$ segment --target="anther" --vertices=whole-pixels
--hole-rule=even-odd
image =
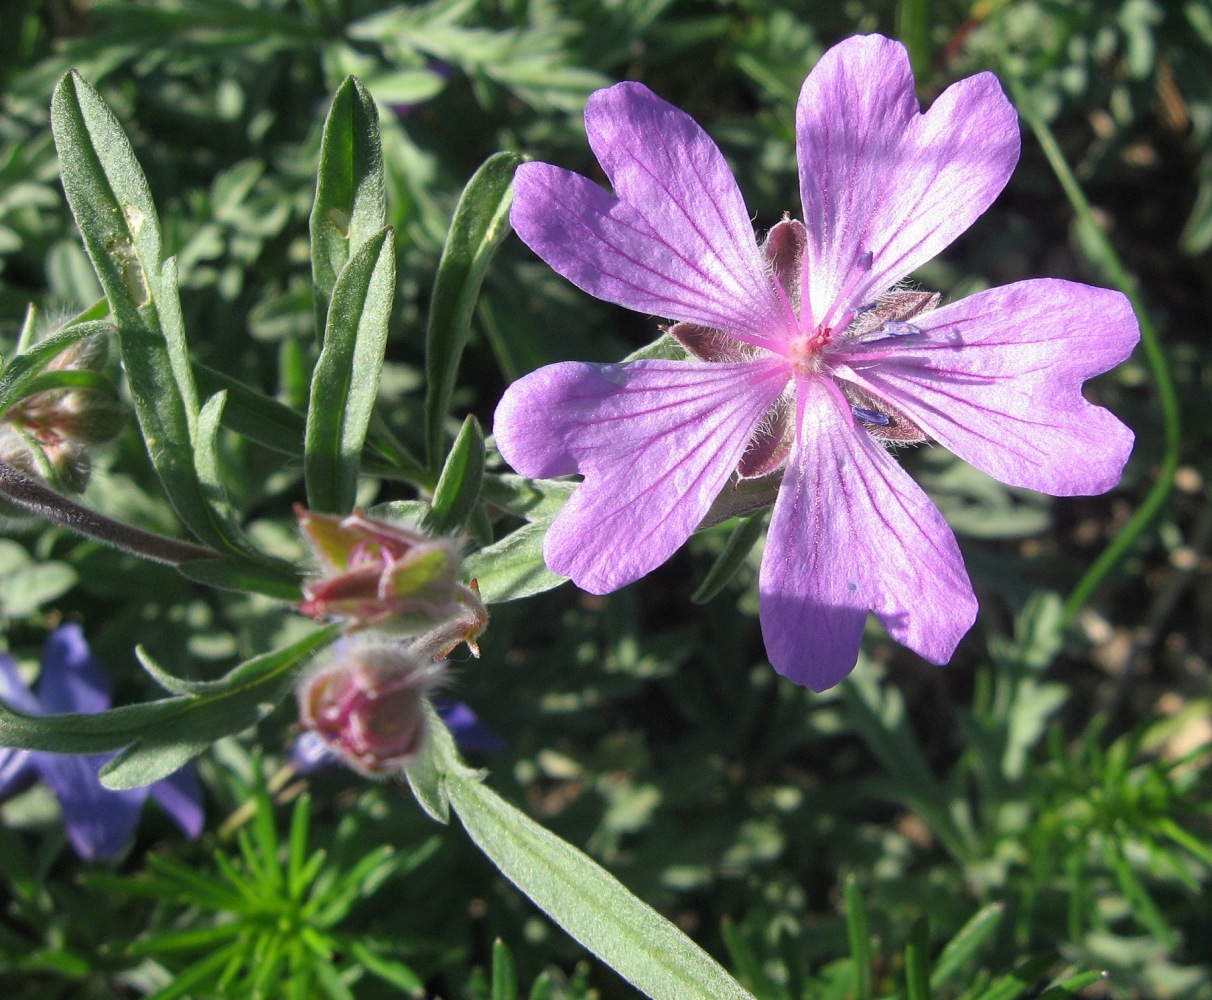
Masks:
[[[856,406],[852,406],[852,411],[857,418],[865,423],[880,426],[888,426],[891,422],[891,418],[886,414],[872,410]]]
[[[859,335],[853,339],[853,343],[869,345],[892,339],[918,335],[922,333],[921,329],[910,323],[902,321],[888,321],[875,329]]]

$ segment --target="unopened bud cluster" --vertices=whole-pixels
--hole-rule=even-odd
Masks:
[[[125,411],[108,384],[99,381],[94,384],[84,384],[35,392],[23,398],[5,412],[0,420],[0,459],[27,475],[47,481],[50,485],[68,492],[81,492],[87,484],[91,468],[89,449],[109,441],[117,435],[125,421]],[[98,372],[104,367],[107,353],[106,340],[101,336],[92,336],[79,341],[60,352],[44,369],[45,373],[66,372]]]
[[[332,661],[306,678],[299,692],[301,724],[357,771],[371,775],[396,771],[419,753],[426,737],[425,701],[439,679],[446,655],[463,642],[478,656],[477,638],[487,624],[487,611],[473,582],[469,587],[460,581],[460,558],[456,544],[357,512],[342,518],[296,509],[301,531],[319,565],[319,574],[305,586],[301,612],[320,619],[337,618],[346,622],[346,637],[334,646]]]

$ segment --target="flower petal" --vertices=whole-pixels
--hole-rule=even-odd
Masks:
[[[1087,401],[1080,390],[1084,381],[1119,364],[1130,354],[1140,335],[1130,302],[1118,292],[1055,279],[1036,279],[989,290],[926,314],[913,322],[924,334],[856,348],[848,358],[850,369],[834,371],[890,402],[956,455],[1002,482],[1055,495],[1095,495],[1115,487],[1133,446],[1133,433],[1108,411]]]
[[[458,746],[462,749],[473,751],[499,751],[505,749],[507,745],[503,739],[485,725],[470,707],[449,697],[439,696],[432,702],[440,717],[450,730]]]
[[[994,76],[986,72],[959,81],[941,94],[926,114],[920,114],[907,53],[901,44],[877,35],[850,38],[828,50],[804,82],[797,109],[797,145],[803,206],[809,234],[804,263],[806,297],[814,324],[823,322],[832,308],[857,308],[938,254],[979,217],[1003,189],[1018,159],[1020,144],[1017,115]],[[861,254],[873,254],[866,274],[855,272]]]
[[[934,663],[946,662],[975,619],[977,606],[955,538],[935,506],[886,451],[858,424],[838,387],[823,379],[802,380],[798,388],[799,428],[774,511],[761,569],[761,621],[767,652],[778,672],[819,692],[841,681],[855,665],[867,612],[874,611],[892,637]]]
[[[103,668],[91,652],[80,625],[73,621],[56,628],[47,639],[42,657],[42,671],[36,686],[36,696],[44,713],[94,713],[109,709],[111,699],[108,680]]]
[[[31,754],[25,750],[10,748],[0,748],[0,801],[4,801],[26,789],[37,777],[31,761]],[[39,713],[38,705],[25,683],[15,661],[7,654],[0,651],[0,697],[13,708],[26,713]]]
[[[204,812],[202,806],[202,794],[195,769],[190,765],[186,765],[167,777],[156,782],[150,786],[150,794],[188,838],[195,839],[199,836],[204,825]]]
[[[29,751],[2,747],[0,751],[0,803],[27,789],[37,778],[37,773],[30,759],[31,755]]]
[[[0,698],[17,710],[28,713],[38,713],[38,704],[23,679],[16,663],[8,654],[0,652]]]
[[[544,541],[547,565],[592,593],[605,594],[641,577],[666,560],[690,536],[733,473],[756,426],[786,386],[786,363],[770,360],[735,364],[658,361],[642,361],[624,365],[558,364],[541,369],[510,385],[495,414],[497,448],[521,474],[539,478],[582,472],[586,478],[556,518]]]
[[[311,730],[305,730],[300,734],[293,747],[289,756],[289,763],[299,775],[309,775],[317,772],[328,766],[339,763],[340,757],[317,733]]]
[[[585,112],[590,144],[615,188],[615,197],[584,177],[541,162],[524,164],[516,170],[511,222],[520,237],[556,271],[593,296],[642,312],[719,329],[764,343],[793,334],[796,328],[794,316],[780,301],[768,277],[743,198],[718,147],[691,118],[637,83],[622,83],[592,95]]]
[[[75,852],[84,860],[110,860],[117,857],[132,837],[148,792],[147,788],[111,790],[100,785],[98,770],[112,755],[60,755],[48,753],[36,753],[35,766],[60,803],[66,834]]]

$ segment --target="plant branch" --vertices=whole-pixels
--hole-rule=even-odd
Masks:
[[[220,558],[219,554],[210,549],[142,530],[104,516],[71,500],[5,463],[0,462],[0,495],[35,514],[72,531],[149,560],[177,567],[185,563]]]

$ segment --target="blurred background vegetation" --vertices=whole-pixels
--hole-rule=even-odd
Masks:
[[[1062,601],[1140,505],[1164,469],[1164,427],[1154,375],[1139,355],[1087,389],[1134,428],[1139,442],[1120,489],[1102,497],[1056,500],[1004,487],[929,447],[902,456],[955,526],[982,603],[981,619],[948,668],[931,668],[872,628],[853,681],[818,697],[782,681],[765,661],[756,620],[756,550],[730,584],[703,605],[691,600],[732,528],[711,528],[652,576],[606,599],[564,588],[495,610],[480,660],[456,665],[450,686],[508,745],[483,759],[495,788],[599,860],[718,956],[762,1000],[890,994],[900,988],[916,934],[937,948],[979,914],[980,940],[939,996],[977,996],[1015,967],[1025,995],[1068,969],[1108,970],[1083,996],[1212,998],[1212,819],[1209,814],[1212,629],[1212,394],[1212,4],[1205,0],[929,0],[788,5],[777,0],[446,0],[402,6],[373,0],[4,0],[0,37],[0,341],[13,346],[29,301],[51,316],[80,310],[102,297],[60,190],[47,113],[54,82],[75,67],[115,109],[145,169],[180,271],[186,326],[197,359],[300,408],[316,352],[307,235],[322,119],[336,85],[353,72],[379,101],[400,279],[381,401],[393,429],[420,450],[424,329],[433,277],[457,194],[486,156],[507,149],[598,177],[580,118],[588,94],[618,79],[638,79],[700,121],[729,157],[760,230],[799,210],[793,134],[797,89],[823,50],[849,34],[879,30],[909,43],[924,103],[960,76],[991,68],[1048,124],[1159,333],[1180,401],[1184,443],[1170,501],[1066,629]],[[127,997],[168,990],[234,923],[287,928],[263,948],[288,954],[304,932],[252,877],[288,836],[288,801],[311,786],[302,837],[326,850],[322,892],[350,891],[321,924],[336,971],[314,995],[487,997],[512,975],[555,996],[633,996],[606,968],[576,965],[584,957],[452,829],[433,828],[400,784],[371,785],[338,769],[302,779],[280,770],[293,738],[289,704],[256,732],[220,743],[202,762],[210,825],[200,844],[183,844],[162,817],[149,818],[125,862],[80,878],[47,794],[37,788],[0,808],[0,984],[8,997]],[[261,598],[224,594],[9,512],[0,546],[0,618],[9,651],[29,664],[54,624],[76,618],[115,678],[117,704],[149,696],[131,651],[138,642],[181,675],[207,678],[298,630],[294,614]],[[583,296],[510,239],[489,269],[454,409],[490,419],[504,384],[558,359],[616,360],[655,337],[653,322]],[[1078,219],[1040,145],[1025,127],[1022,162],[1002,197],[967,235],[917,276],[948,299],[1036,275],[1111,284],[1103,249]],[[301,556],[290,513],[303,471],[231,434],[223,451],[234,502],[260,544],[290,559]],[[171,533],[174,523],[134,428],[98,455],[85,502],[118,517]],[[237,971],[222,994],[204,975],[174,995],[289,995]],[[216,879],[227,869],[253,881],[247,893],[204,900],[188,872]],[[873,949],[868,983],[849,975],[860,897]],[[368,483],[362,502],[410,498],[404,487]]]

